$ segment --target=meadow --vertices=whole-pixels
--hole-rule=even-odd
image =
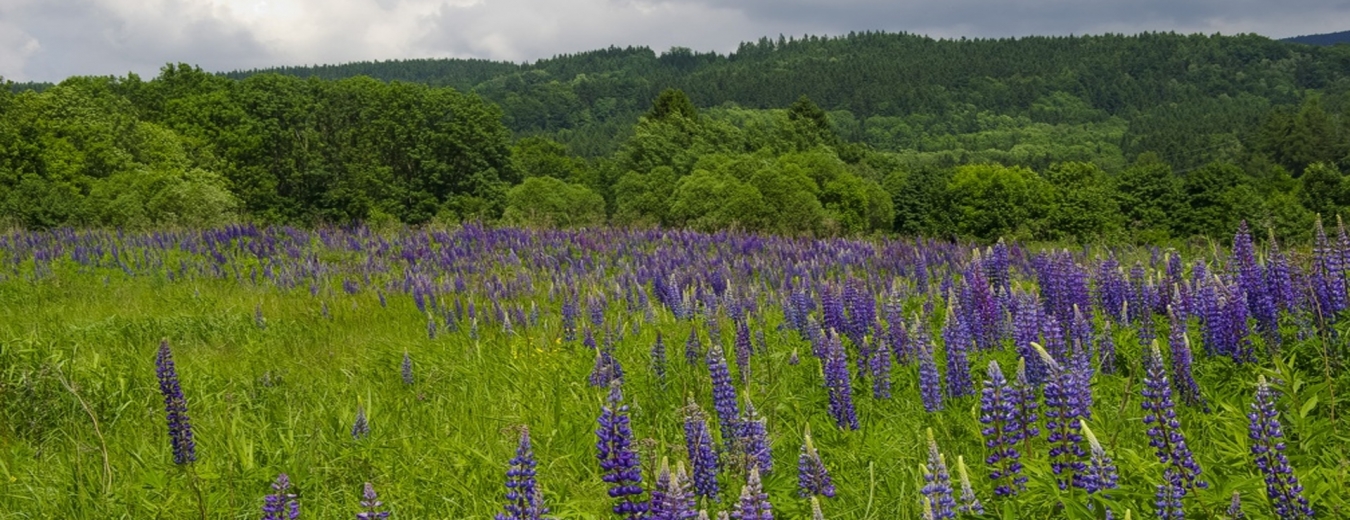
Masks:
[[[1350,516],[1346,348],[1350,240],[1343,229],[1328,240],[1319,225],[1311,245],[1253,241],[1244,224],[1228,245],[1171,249],[893,239],[811,239],[724,232],[599,229],[566,231],[465,226],[450,228],[294,228],[235,225],[212,229],[11,231],[0,237],[0,519],[227,518],[287,518],[288,501],[300,504],[300,518],[454,518],[537,518],[582,519],[623,517],[690,518],[696,509],[741,518],[813,518],[812,499],[829,519],[1010,518],[1337,518]],[[368,483],[382,505],[362,504]],[[708,442],[688,442],[703,425]],[[532,450],[517,450],[527,428]],[[274,494],[281,473],[291,487]],[[823,486],[816,454],[831,480]]]

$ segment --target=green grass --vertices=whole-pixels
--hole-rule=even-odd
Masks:
[[[320,295],[207,279],[174,282],[58,263],[55,275],[36,282],[13,276],[0,284],[0,487],[0,519],[55,518],[198,518],[258,518],[263,497],[277,472],[289,473],[301,497],[305,518],[352,518],[363,482],[371,482],[397,518],[488,519],[502,507],[503,476],[521,424],[531,427],[545,500],[558,518],[607,518],[608,501],[595,458],[595,423],[604,393],[585,384],[594,359],[582,345],[560,343],[557,308],[540,296],[543,324],[508,335],[486,326],[475,341],[463,330],[428,339],[425,319],[406,295],[390,296],[385,309],[370,290],[348,296],[337,289]],[[809,518],[807,502],[795,496],[797,454],[807,422],[839,488],[839,498],[822,501],[828,519],[917,519],[919,475],[925,428],[932,427],[950,464],[964,455],[985,505],[1021,518],[1058,518],[1056,502],[1081,503],[1082,495],[1059,496],[1047,474],[1042,438],[1026,463],[1033,482],[1019,500],[995,501],[986,482],[975,397],[948,402],[946,411],[928,415],[920,406],[915,368],[896,366],[893,399],[879,401],[855,384],[861,431],[840,431],[829,418],[819,365],[801,338],[774,330],[780,317],[773,309],[766,330],[770,354],[754,357],[749,395],[768,420],[776,468],[765,482],[780,518]],[[1270,371],[1197,354],[1196,375],[1214,411],[1180,410],[1183,427],[1212,488],[1188,499],[1188,512],[1199,518],[1221,514],[1233,490],[1241,491],[1251,518],[1268,516],[1263,485],[1247,454],[1246,413],[1257,374]],[[686,365],[681,352],[690,326],[662,311],[617,346],[648,482],[660,456],[684,460],[680,407],[691,394],[711,413],[706,367]],[[1347,513],[1347,411],[1341,405],[1334,423],[1317,341],[1289,346],[1285,385],[1304,384],[1281,401],[1294,466],[1321,514],[1328,518]],[[1095,407],[1091,425],[1121,469],[1121,487],[1113,498],[1139,518],[1148,516],[1162,468],[1148,447],[1139,406],[1139,348],[1130,331],[1117,331],[1120,354],[1130,369],[1094,379]],[[196,437],[199,460],[190,471],[173,465],[153,361],[161,337],[172,344]],[[662,386],[649,372],[647,353],[660,329],[670,350],[670,379]],[[972,356],[977,385],[991,356],[1010,372],[1016,360],[1006,351]],[[349,432],[358,405],[367,409],[373,435],[357,442]],[[398,368],[405,350],[415,362],[416,384],[404,386]],[[607,320],[642,320],[612,305]],[[723,486],[734,492],[742,480],[723,475]],[[794,348],[802,350],[799,367],[785,362]],[[252,316],[259,305],[267,323],[260,329]],[[326,300],[332,319],[321,315]]]

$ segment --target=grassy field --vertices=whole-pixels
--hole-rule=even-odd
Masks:
[[[579,329],[591,327],[591,302],[605,300],[597,342],[611,331],[647,484],[661,457],[686,461],[681,409],[690,395],[712,415],[708,368],[684,360],[685,341],[693,328],[706,346],[711,338],[703,310],[681,320],[658,301],[649,271],[691,281],[718,270],[729,282],[727,292],[754,304],[749,328],[765,340],[750,359],[748,385],[733,362],[737,391],[766,417],[776,467],[764,480],[778,518],[810,518],[808,502],[796,495],[798,453],[807,424],[840,492],[822,503],[827,519],[919,519],[926,428],[931,428],[950,465],[963,455],[989,517],[1040,518],[1076,517],[1090,501],[1139,518],[1153,516],[1153,499],[1164,469],[1149,446],[1140,406],[1141,350],[1134,325],[1121,324],[1110,330],[1118,350],[1119,370],[1092,375],[1092,427],[1119,468],[1120,486],[1105,499],[1055,487],[1040,437],[1024,455],[1029,487],[1015,498],[994,498],[987,478],[977,396],[948,400],[940,413],[924,412],[914,363],[894,365],[892,399],[876,399],[856,372],[853,392],[861,429],[838,429],[829,414],[821,367],[808,341],[783,324],[784,279],[827,283],[857,277],[877,303],[896,296],[906,316],[922,312],[941,351],[942,291],[974,259],[968,245],[789,240],[609,231],[587,234],[463,229],[435,232],[411,230],[308,233],[269,231],[210,244],[205,232],[167,231],[161,236],[106,233],[13,233],[6,238],[0,297],[0,518],[256,518],[277,473],[289,474],[306,518],[351,518],[358,511],[362,485],[369,481],[396,518],[486,519],[502,510],[504,474],[522,424],[531,429],[544,499],[556,518],[608,518],[609,500],[596,458],[596,422],[606,391],[587,384],[597,352],[564,336],[561,308],[572,291],[580,304]],[[1219,518],[1239,491],[1249,518],[1272,517],[1262,478],[1251,459],[1247,415],[1258,375],[1276,378],[1290,461],[1320,518],[1346,517],[1350,434],[1342,397],[1350,388],[1343,369],[1345,327],[1307,333],[1294,313],[1285,313],[1283,349],[1271,357],[1254,331],[1255,363],[1204,355],[1194,320],[1195,375],[1210,411],[1178,405],[1179,419],[1209,487],[1185,498],[1192,518]],[[178,467],[172,459],[154,361],[161,339],[171,344],[196,439],[197,463]],[[1002,348],[971,353],[972,377],[978,387],[991,358],[1011,373],[1018,356],[1006,338]],[[731,508],[745,475],[728,466],[722,473],[723,500],[699,503],[713,512]],[[1029,252],[1015,247],[1012,271],[1017,292],[1037,290]],[[650,350],[659,332],[670,353],[665,381],[653,374]],[[717,333],[730,358],[736,330],[727,310],[719,310]],[[355,440],[350,432],[359,407],[367,414],[372,434]],[[925,251],[929,284],[914,283],[915,251]],[[1161,274],[1144,250],[1121,249],[1118,253]],[[414,383],[406,385],[399,371],[405,352],[413,362]],[[1167,318],[1158,315],[1156,333],[1166,350]],[[502,315],[532,315],[531,304],[539,316],[505,325]],[[1075,260],[1095,267],[1096,253]],[[639,286],[649,297],[631,299]]]

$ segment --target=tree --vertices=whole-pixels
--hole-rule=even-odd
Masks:
[[[600,196],[583,186],[569,183],[550,177],[529,177],[506,193],[507,204],[503,216],[504,221],[511,224],[550,227],[598,226],[605,222],[604,201]]]
[[[1114,192],[1118,207],[1123,215],[1126,228],[1142,238],[1158,240],[1167,238],[1171,231],[1181,227],[1177,222],[1182,205],[1181,183],[1173,173],[1171,167],[1149,152],[1141,155],[1134,164],[1116,176]]]
[[[1008,167],[990,164],[964,166],[957,169],[948,186],[952,199],[952,208],[957,214],[957,232],[985,240],[993,240],[1004,236],[1017,235],[1025,237],[1035,236],[1042,224],[1042,220],[1050,208],[1052,187],[1032,171],[1022,167]]]
[[[1053,188],[1052,200],[1047,221],[1050,236],[1080,241],[1102,237],[1120,228],[1122,218],[1106,174],[1094,164],[1078,162],[1057,163],[1045,172],[1044,177]]]
[[[664,120],[672,116],[678,116],[693,121],[698,121],[697,110],[685,92],[679,89],[667,88],[661,92],[653,102],[653,106],[645,117],[651,120]]]

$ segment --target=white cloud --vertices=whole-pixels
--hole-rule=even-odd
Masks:
[[[189,62],[210,70],[421,57],[473,57],[522,61],[611,46],[645,45],[661,51],[675,45],[701,50],[731,51],[737,43],[780,34],[839,34],[854,30],[908,31],[942,37],[970,37],[1168,30],[1187,32],[1256,32],[1279,37],[1350,29],[1350,9],[1340,0],[1294,0],[1278,3],[1261,0],[813,0],[0,0],[0,76],[14,80],[58,80],[71,75],[137,73],[152,77],[165,62]]]

